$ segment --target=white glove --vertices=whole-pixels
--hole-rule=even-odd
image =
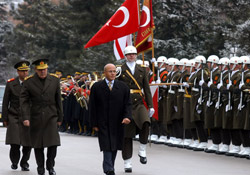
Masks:
[[[200,80],[199,83],[200,87],[201,86],[204,84],[204,80]]]
[[[186,82],[183,82],[183,86],[188,88],[189,86],[190,85]]]
[[[229,90],[232,84],[227,84],[227,89]]]
[[[244,84],[245,83],[240,83],[239,85],[239,89],[241,89]]]
[[[220,82],[217,86],[217,90],[218,89],[222,88],[220,87],[224,85],[221,83]]]
[[[210,81],[208,83],[208,87],[210,87],[213,83]]]
[[[161,82],[159,78],[157,81],[156,79],[156,84],[160,84]]]
[[[196,110],[198,114],[201,114],[202,111],[199,109],[199,105],[196,105]]]
[[[152,80],[151,84],[155,84],[157,82],[153,81]]]
[[[177,84],[177,82],[172,82],[173,84]],[[179,86],[177,85],[171,85],[174,86]]]
[[[178,112],[178,110],[177,106],[174,106],[175,112]]]
[[[167,85],[162,85],[163,88],[167,89]]]
[[[154,58],[152,58],[151,62],[154,63],[156,62],[156,59]]]
[[[155,112],[154,108],[150,108],[149,111],[149,115],[148,113],[149,117],[150,118],[151,118]]]

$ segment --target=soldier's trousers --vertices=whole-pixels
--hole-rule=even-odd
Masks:
[[[231,139],[230,130],[228,129],[222,129],[222,143],[226,145],[230,145],[231,141]]]
[[[132,157],[133,149],[133,142],[132,138],[124,138],[123,145],[122,154],[123,160],[126,160],[131,158]],[[148,140],[149,130],[149,125],[151,125],[147,122],[146,121],[143,125],[142,129],[140,130],[139,131],[139,142],[142,144],[147,144]]]
[[[195,125],[197,130],[198,136],[200,140],[200,142],[207,142],[208,141],[206,132],[205,131],[204,126],[204,122],[202,121],[195,121]]]
[[[241,138],[243,146],[244,147],[250,147],[250,132],[249,134],[250,131],[248,130],[240,130]]]
[[[240,146],[242,143],[240,134],[240,130],[236,129],[232,129],[231,131],[230,129],[231,140],[232,138],[232,144],[236,146]]]
[[[174,137],[182,139],[183,137],[183,131],[184,133],[183,126],[183,120],[178,120],[176,119],[172,121],[173,123],[172,127],[173,129],[173,135]]]
[[[47,148],[47,156],[46,165],[46,169],[52,169],[54,167],[55,163],[55,159],[57,152],[57,146],[52,146]],[[34,149],[36,161],[38,166],[37,168],[38,172],[44,172],[44,165],[45,159],[44,152],[44,148],[36,148]]]
[[[214,129],[210,129],[210,132],[213,144],[220,144],[222,142],[221,135],[221,129],[219,128],[212,128]]]
[[[184,137],[185,139],[189,139],[198,140],[198,138],[197,133],[195,128],[191,129],[185,129]]]
[[[16,164],[17,165],[20,159],[20,147],[21,147],[20,145],[12,144],[9,146],[11,147],[10,150],[10,159],[12,163],[12,164]],[[29,167],[28,161],[30,157],[31,149],[31,147],[29,147],[23,146],[22,151],[23,154],[22,157],[20,164],[21,167]]]

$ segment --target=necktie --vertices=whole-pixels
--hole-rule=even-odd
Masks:
[[[109,81],[108,86],[111,92],[112,88],[112,85],[111,87],[112,83],[113,82]]]

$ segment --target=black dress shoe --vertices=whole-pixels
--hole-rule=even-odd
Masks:
[[[205,149],[205,152],[208,153],[215,153],[217,151],[215,150]]]
[[[104,174],[108,175],[115,175],[114,171],[109,171]]]
[[[38,172],[38,175],[45,175],[45,172],[43,170],[42,172]]]
[[[146,164],[147,162],[147,158],[145,157],[141,157],[143,156],[137,155],[140,157],[140,161],[142,164]]]
[[[18,168],[17,164],[12,164],[11,167],[14,171],[15,170]]]
[[[53,169],[48,169],[49,175],[56,175],[56,173],[54,169],[52,168]]]
[[[21,171],[30,171],[28,166],[21,166]]]
[[[125,173],[132,173],[132,168],[125,168]]]

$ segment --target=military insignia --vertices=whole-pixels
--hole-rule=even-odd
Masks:
[[[27,77],[26,76],[24,80],[28,80],[30,78],[34,76],[32,75],[31,75]]]
[[[190,77],[186,77],[186,82],[188,82],[189,78]]]
[[[44,62],[42,61],[41,60],[40,65],[44,65]]]
[[[228,78],[226,81],[226,84],[230,83],[229,82]]]
[[[214,80],[215,79],[216,82],[218,80],[218,76],[215,76]]]
[[[7,82],[11,82],[15,80],[15,78],[11,78],[10,80],[9,78]]]
[[[22,67],[26,67],[27,66],[25,62],[24,64],[23,62]]]
[[[237,81],[235,80],[234,79],[233,84],[236,85]]]
[[[58,75],[54,74],[55,73],[50,73],[50,75],[55,76],[53,77],[59,78]]]
[[[250,79],[248,79],[247,78],[246,83],[250,83]]]
[[[161,81],[165,83],[167,79],[167,75],[165,75],[163,76]]]

